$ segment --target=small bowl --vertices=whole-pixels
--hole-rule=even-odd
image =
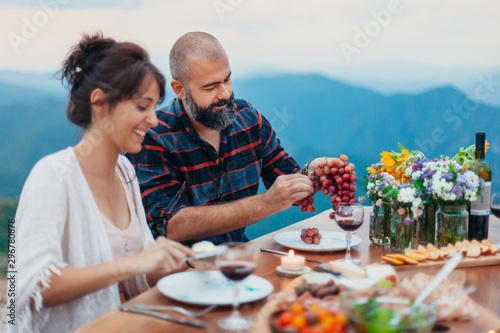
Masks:
[[[374,332],[387,333],[403,333],[407,332],[418,333],[427,333],[431,331],[437,319],[437,305],[421,304],[413,314],[408,311],[411,307],[412,302],[408,298],[398,297],[372,296],[368,297],[364,293],[341,293],[342,307],[349,319],[349,325],[358,333]],[[394,317],[400,317],[395,320],[391,321]]]

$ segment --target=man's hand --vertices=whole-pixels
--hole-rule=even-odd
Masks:
[[[263,205],[270,206],[278,212],[287,209],[294,203],[314,193],[313,182],[306,176],[298,174],[292,174],[290,175],[282,175],[278,177],[274,183],[262,196]]]
[[[322,163],[320,164],[326,165],[330,167],[337,164],[339,160],[343,162],[347,162],[348,161],[348,157],[346,155],[342,154],[338,156],[340,157],[321,157],[317,158],[310,162],[309,166],[308,167],[308,175],[309,177],[315,173],[317,168],[318,168],[318,164]],[[351,171],[354,171],[354,164],[350,163],[343,163],[345,164],[351,168]]]

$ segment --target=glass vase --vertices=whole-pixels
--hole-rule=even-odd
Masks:
[[[391,252],[399,252],[403,253],[408,250],[411,249],[413,240],[415,220],[411,219],[406,215],[401,215],[396,212],[392,212],[391,223],[390,248]]]
[[[438,247],[445,246],[450,243],[454,244],[458,241],[462,241],[467,238],[468,232],[468,213],[465,205],[449,204],[440,204],[436,214],[436,244]]]
[[[426,245],[429,243],[435,245],[436,241],[435,237],[436,225],[436,218],[437,204],[429,202],[424,202],[424,205],[422,209],[423,214],[417,218],[417,240],[419,244]]]
[[[390,232],[391,212],[390,207],[379,207],[374,205],[371,213],[370,214],[369,239],[373,244],[382,245],[388,245],[390,242]]]

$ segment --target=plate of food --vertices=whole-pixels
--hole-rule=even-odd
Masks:
[[[158,282],[157,286],[160,292],[166,296],[180,302],[197,305],[231,305],[233,300],[232,281],[223,276],[221,272],[217,271],[188,271],[167,276],[163,278]],[[268,281],[260,277],[254,275],[250,275],[240,282],[239,288],[238,299],[239,303],[245,303],[252,302],[266,297],[273,292],[273,285]]]
[[[306,235],[308,231],[312,236],[301,237],[304,231],[297,230],[293,231],[287,231],[279,233],[274,236],[274,241],[283,246],[297,250],[313,252],[330,252],[344,250],[346,249],[346,233],[334,231],[320,231],[316,228],[312,228],[312,233],[306,229]],[[353,235],[351,239],[351,247],[358,245],[362,239],[355,235]],[[310,241],[307,237],[312,237],[312,244]],[[319,234],[319,240],[317,239]]]

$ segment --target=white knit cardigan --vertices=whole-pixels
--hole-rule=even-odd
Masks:
[[[102,263],[113,259],[111,247],[102,221],[102,217],[74,153],[72,147],[48,156],[39,161],[32,170],[23,188],[16,215],[17,290],[16,305],[17,312],[16,325],[7,325],[10,332],[69,332],[120,305],[118,288],[116,284],[59,306],[44,308],[42,304],[41,289],[50,287],[50,275],[60,274],[59,267],[84,267]],[[144,249],[154,242],[146,221],[135,170],[127,159],[120,155],[118,165],[127,179],[131,180],[130,185],[142,231]],[[135,290],[142,292],[149,288],[145,276],[135,277]],[[34,310],[30,310],[30,299],[34,299]]]

